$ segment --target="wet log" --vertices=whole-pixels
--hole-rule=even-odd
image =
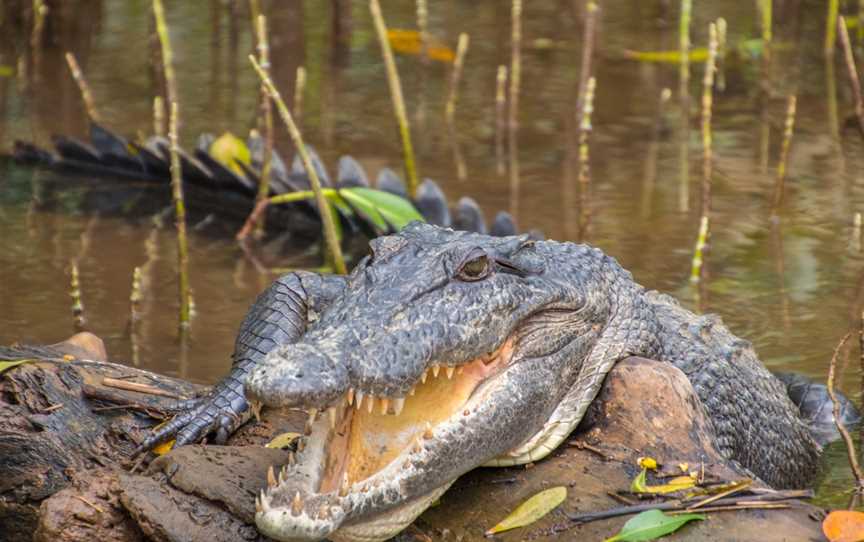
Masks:
[[[69,346],[25,350],[27,355],[40,359],[0,374],[0,541],[160,541],[209,542],[263,539],[254,528],[254,496],[265,486],[267,468],[287,462],[287,451],[263,447],[277,434],[301,430],[306,416],[298,412],[265,410],[261,421],[248,423],[224,446],[187,446],[155,459],[144,471],[129,460],[129,454],[147,431],[169,412],[175,397],[190,397],[205,389],[199,386],[97,359],[92,350],[78,350],[71,362],[62,358]],[[558,485],[568,485],[568,498],[560,508],[532,525],[497,537],[503,540],[603,539],[614,533],[628,517],[616,518],[576,525],[565,515],[621,506],[607,493],[627,489],[638,470],[636,457],[653,456],[674,469],[683,461],[717,479],[734,480],[749,476],[716,452],[712,429],[684,374],[667,364],[632,357],[616,365],[581,429],[549,458],[527,467],[478,469],[463,477],[398,539],[403,540],[484,540],[483,533],[536,491]],[[676,534],[676,540],[800,540],[820,537],[817,508],[798,502],[790,509],[743,511],[711,514],[710,520],[691,524]],[[106,378],[140,384],[164,391],[162,396],[106,385]],[[0,359],[15,353],[0,348]]]

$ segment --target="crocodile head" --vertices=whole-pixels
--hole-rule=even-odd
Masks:
[[[348,278],[344,292],[319,315],[311,315],[308,331],[299,342],[276,349],[252,372],[246,386],[250,400],[271,406],[300,407],[312,413],[298,453],[258,499],[256,522],[262,532],[278,540],[383,540],[404,528],[464,473],[480,465],[514,465],[536,460],[551,452],[578,423],[612,364],[628,353],[643,351],[648,329],[629,318],[640,289],[613,260],[596,249],[565,243],[533,241],[524,236],[497,238],[414,223],[398,234],[372,241],[372,255],[360,262]]]

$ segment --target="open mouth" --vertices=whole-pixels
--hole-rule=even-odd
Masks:
[[[430,503],[416,503],[436,488],[419,479],[438,467],[440,444],[456,435],[489,394],[497,388],[495,377],[505,371],[513,358],[513,339],[508,339],[492,353],[452,366],[433,365],[424,372],[407,395],[399,398],[376,397],[351,388],[338,404],[330,407],[321,415],[311,409],[305,437],[299,442],[297,455],[277,474],[268,474],[268,487],[256,501],[256,523],[265,534],[281,540],[321,539],[343,525],[366,521],[365,514],[402,507],[401,516],[409,516],[406,525]],[[430,499],[437,497],[450,484],[444,479],[438,485],[444,487]],[[412,499],[418,512],[411,516]]]

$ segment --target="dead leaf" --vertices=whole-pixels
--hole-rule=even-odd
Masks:
[[[422,45],[419,32],[415,30],[397,29],[389,29],[387,32],[388,40],[394,51],[401,54],[414,55],[420,55],[422,52]],[[433,36],[429,36],[427,46],[427,57],[432,60],[449,63],[453,62],[455,58],[455,54],[452,49],[445,45],[439,40]]]
[[[485,532],[486,536],[525,526],[530,524],[538,520],[550,512],[562,503],[567,498],[567,489],[563,486],[558,486],[539,492],[521,504],[509,515],[503,520],[493,527]]]
[[[287,432],[276,436],[269,442],[265,446],[268,448],[272,448],[281,449],[290,446],[293,441],[299,437],[300,437],[300,433],[291,432]]]
[[[153,453],[160,456],[164,455],[170,451],[173,447],[176,441],[173,438],[172,440],[162,443],[152,448]]]
[[[855,542],[864,541],[864,512],[841,510],[837,510],[830,513],[825,519],[822,524],[823,533],[830,542]]]

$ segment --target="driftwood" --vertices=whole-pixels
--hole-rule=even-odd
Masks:
[[[104,361],[94,343],[79,340],[46,348],[0,349],[0,358],[35,357],[41,361],[23,364],[0,375],[0,541],[156,541],[211,542],[263,539],[253,527],[254,496],[266,483],[267,468],[287,462],[287,451],[263,447],[277,434],[301,429],[306,417],[303,413],[265,410],[261,421],[248,423],[224,446],[189,446],[171,452],[142,467],[131,461],[128,456],[149,429],[170,413],[176,397],[191,397],[205,389],[196,385]],[[581,524],[568,520],[568,515],[611,509],[619,505],[607,493],[629,487],[639,456],[652,456],[675,468],[684,461],[711,477],[729,481],[749,476],[722,458],[713,446],[713,433],[683,373],[666,364],[631,357],[616,366],[580,431],[549,458],[527,467],[476,470],[464,476],[402,535],[401,540],[483,540],[483,532],[534,493],[555,485],[568,485],[568,498],[560,508],[531,526],[495,537],[506,540],[575,538],[595,541],[612,535],[627,518],[621,517]],[[676,540],[799,540],[819,537],[818,508],[793,500],[790,508],[711,513],[711,520],[689,525],[676,534]],[[171,397],[105,385],[105,377],[161,389]]]

